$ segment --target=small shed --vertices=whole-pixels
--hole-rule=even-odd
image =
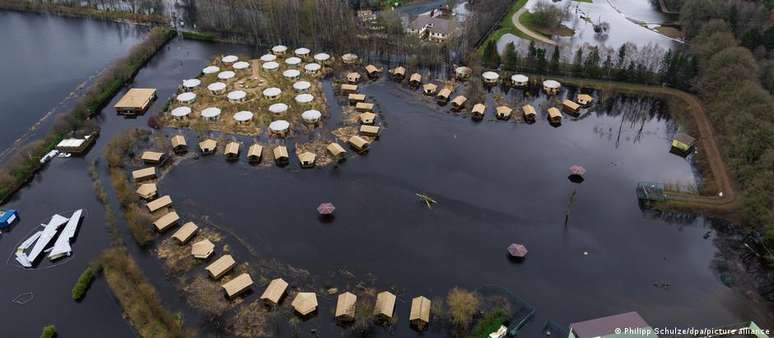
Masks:
[[[163,159],[164,157],[164,153],[151,151],[146,151],[142,153],[141,158],[145,163],[150,164],[156,164],[160,163]]]
[[[157,195],[157,187],[155,183],[144,183],[146,184],[141,184],[136,191],[136,193],[141,199],[145,200],[149,200],[153,198]]]
[[[179,217],[177,213],[172,211],[163,216],[156,220],[153,224],[155,228],[158,232],[164,232],[169,228],[174,225],[179,221]]]
[[[371,64],[370,64],[365,67],[365,70],[370,79],[374,79],[378,77],[379,73],[379,69],[375,66]]]
[[[315,165],[316,154],[312,152],[306,151],[298,155],[299,162],[302,168],[313,168]]]
[[[457,95],[452,101],[452,105],[453,109],[458,110],[459,110],[463,109],[468,99],[465,96],[461,95]]]
[[[214,251],[215,246],[209,239],[205,239],[195,243],[191,247],[191,252],[192,256],[198,259],[206,259],[210,257]]]
[[[354,105],[361,102],[365,102],[366,98],[367,97],[363,94],[352,93],[348,95],[348,101],[350,105]]]
[[[371,125],[361,125],[359,129],[359,133],[363,135],[372,137],[376,137],[378,136],[380,131],[380,127]]]
[[[549,108],[548,109],[548,118],[549,122],[553,124],[557,124],[561,123],[562,117],[562,115],[560,111],[555,107],[551,107]]]
[[[355,135],[348,139],[348,143],[355,151],[359,153],[363,153],[367,151],[368,149],[369,144],[366,140],[359,136]]]
[[[403,66],[399,66],[395,68],[394,68],[391,73],[394,80],[398,81],[402,81],[405,77],[406,70]]]
[[[448,102],[449,99],[452,91],[448,88],[443,88],[438,92],[437,97],[438,101],[444,103]]]
[[[587,94],[578,94],[576,98],[577,103],[585,107],[589,105],[593,102],[593,98],[591,95]]]
[[[534,107],[528,104],[523,106],[522,105],[522,110],[524,118],[527,121],[535,121],[536,119],[536,111]]]
[[[370,125],[374,124],[376,116],[377,115],[371,112],[366,112],[365,113],[361,113],[358,117],[361,124],[365,124]]]
[[[199,143],[199,147],[202,154],[211,154],[215,152],[217,148],[217,143],[215,140],[211,139],[205,139]]]
[[[253,285],[253,281],[248,273],[243,273],[238,276],[224,284],[222,286],[228,298],[233,298],[246,291]]]
[[[302,316],[307,316],[313,313],[317,310],[318,304],[317,298],[315,292],[298,292],[291,305],[298,314]]]
[[[551,95],[557,95],[561,89],[561,85],[558,81],[554,80],[547,80],[543,81],[543,88],[546,94]]]
[[[147,167],[149,168],[138,169],[140,170],[135,170],[132,172],[132,176],[134,181],[137,182],[148,180],[157,178],[156,177],[156,168],[154,167]]]
[[[356,305],[357,301],[357,296],[350,292],[344,292],[338,296],[336,308],[335,313],[335,320],[340,323],[351,322],[355,320]]]
[[[187,222],[180,227],[172,236],[173,238],[177,240],[180,245],[184,244],[188,242],[198,231],[198,227],[195,223],[191,222]]]
[[[482,79],[485,85],[495,85],[498,83],[499,79],[499,74],[495,72],[491,71],[487,71],[482,74]]]
[[[114,106],[116,112],[121,115],[128,115],[132,116],[142,114],[144,113],[156,97],[156,89],[152,88],[131,88]]]
[[[262,160],[263,146],[261,145],[256,143],[251,145],[248,150],[247,158],[250,163],[258,163]]]
[[[213,279],[219,279],[225,274],[229,272],[236,264],[234,258],[230,255],[224,255],[219,258],[210,264],[205,268]]]
[[[694,148],[696,140],[695,138],[685,133],[677,133],[671,142],[672,151],[674,151],[681,154],[685,154],[689,153]]]
[[[267,98],[267,99],[274,100],[278,99],[282,92],[280,88],[274,87],[269,87],[271,88],[267,88],[262,91],[263,96]]]
[[[369,111],[373,111],[374,105],[372,103],[358,102],[355,107],[356,111],[365,112]]]
[[[529,79],[526,75],[520,74],[515,74],[511,76],[511,82],[512,86],[519,88],[527,87],[529,83]]]
[[[563,107],[569,111],[573,113],[577,113],[580,109],[580,105],[575,102],[568,99],[564,99],[562,102]]]
[[[356,54],[351,53],[347,53],[342,55],[341,59],[344,64],[353,64],[357,62],[359,58],[358,57]]]
[[[276,163],[281,164],[287,163],[289,159],[288,155],[288,151],[286,147],[284,146],[276,146],[273,150],[274,159]]]
[[[342,84],[340,89],[342,94],[350,94],[357,93],[358,91],[358,86],[353,84]]]
[[[503,105],[496,107],[496,118],[502,120],[506,120],[510,119],[512,113],[512,109],[510,107]]]
[[[355,72],[351,72],[346,75],[346,77],[347,81],[351,84],[355,84],[359,82],[361,78],[361,76],[359,73]]]
[[[195,93],[191,92],[185,92],[176,96],[176,100],[181,104],[191,104],[195,102],[196,100],[197,95]]]
[[[276,278],[271,281],[263,293],[260,298],[265,304],[274,306],[278,305],[281,299],[284,295],[288,286],[287,282],[280,278]]]
[[[482,103],[478,103],[473,106],[473,107],[471,111],[473,119],[480,120],[485,116],[486,108],[486,106]]]
[[[419,330],[423,330],[427,328],[430,318],[431,302],[428,298],[421,296],[412,299],[410,314],[410,322],[412,326]]]
[[[346,150],[339,144],[335,142],[331,143],[327,145],[326,149],[331,156],[335,159],[340,159],[346,154]]]
[[[176,154],[181,154],[186,152],[187,150],[187,144],[184,136],[180,135],[176,135],[171,138],[171,143],[173,150]]]
[[[409,81],[409,85],[414,88],[420,87],[422,79],[422,75],[418,73],[414,73],[410,76]]]
[[[438,87],[436,84],[430,83],[426,83],[428,84],[423,85],[423,93],[428,96],[433,95],[436,93]]]
[[[227,160],[232,160],[230,161],[236,160],[238,159],[240,150],[240,143],[233,141],[228,143],[227,143],[224,150],[224,154]]]
[[[396,300],[396,296],[390,292],[386,291],[378,293],[374,309],[374,316],[380,319],[385,320],[389,320],[393,317],[395,304]]]
[[[470,77],[472,73],[472,69],[468,67],[464,66],[460,66],[460,67],[455,68],[455,75],[458,80],[466,80]]]
[[[170,196],[169,195],[165,195],[149,202],[146,205],[147,209],[152,213],[164,208],[168,207],[172,205],[172,200]]]

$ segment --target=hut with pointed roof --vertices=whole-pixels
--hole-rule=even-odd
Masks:
[[[425,330],[429,324],[431,306],[431,302],[428,298],[421,296],[412,299],[410,314],[409,318],[412,326],[418,330]]]
[[[365,67],[365,69],[367,74],[369,78],[374,79],[378,77],[380,70],[375,66],[371,64],[370,64]]]
[[[576,102],[582,106],[585,107],[589,106],[593,101],[593,97],[591,95],[587,94],[578,94],[576,98]]]
[[[133,181],[138,182],[154,179],[156,178],[156,168],[154,167],[150,167],[141,169],[137,170],[134,170],[132,173]]]
[[[356,104],[361,102],[365,102],[366,98],[367,97],[363,94],[352,93],[348,95],[348,101],[350,105],[356,105]]]
[[[402,66],[398,66],[391,71],[392,76],[395,81],[402,81],[405,77],[406,69]]]
[[[355,320],[356,305],[357,301],[357,296],[350,292],[344,292],[338,296],[336,308],[335,313],[335,320],[339,323],[347,323],[351,322]]]
[[[356,84],[360,81],[361,77],[361,76],[359,73],[355,72],[351,72],[346,75],[346,77],[347,81],[351,84]]]
[[[413,88],[418,88],[421,84],[422,79],[422,75],[418,73],[412,73],[409,79],[409,85]]]
[[[247,157],[249,162],[255,164],[260,162],[262,158],[263,149],[262,145],[255,143],[257,144],[253,144],[249,147]]]
[[[210,257],[214,251],[215,245],[208,239],[204,239],[200,241],[195,243],[191,247],[191,253],[194,258],[201,259],[206,259]]]
[[[188,242],[198,231],[198,227],[195,223],[191,222],[187,222],[180,227],[172,236],[173,238],[177,240],[180,245],[184,244]]]
[[[205,139],[199,143],[199,147],[202,154],[206,155],[211,154],[215,152],[217,148],[217,143],[215,140],[211,139]]]
[[[342,84],[340,88],[342,94],[347,95],[351,94],[359,92],[358,91],[358,86],[353,84]]]
[[[375,123],[376,114],[375,114],[371,112],[365,112],[358,115],[359,120],[361,124],[364,124],[371,125]]]
[[[423,85],[423,91],[424,95],[429,95],[427,96],[434,95],[436,92],[438,87],[436,84],[432,83],[428,83]]]
[[[562,102],[563,107],[568,111],[574,114],[579,112],[580,108],[580,105],[575,102],[568,99],[564,99]]]
[[[303,317],[309,316],[310,315],[317,311],[318,303],[316,295],[314,292],[298,292],[295,297],[291,304],[295,311],[297,313]]]
[[[146,184],[141,184],[136,191],[137,196],[144,200],[149,200],[154,198],[157,194],[157,187],[155,183],[144,183]]]
[[[222,286],[227,296],[231,299],[248,290],[253,285],[253,281],[249,274],[243,273],[224,284]]]
[[[476,120],[480,120],[484,118],[486,110],[486,106],[482,103],[476,103],[471,110],[472,118]]]
[[[689,154],[695,146],[696,139],[693,137],[685,133],[677,133],[673,139],[671,145],[671,151],[678,154],[685,155]]]
[[[223,255],[216,260],[210,264],[205,268],[212,278],[216,280],[220,279],[224,275],[230,271],[236,265],[236,261],[234,259],[231,255]]]
[[[371,103],[359,102],[360,103],[356,103],[355,108],[356,111],[364,112],[373,111],[374,105],[375,104]]]
[[[171,211],[158,219],[153,223],[155,228],[158,232],[164,232],[169,228],[174,225],[179,221],[179,217],[177,213],[173,211]]]
[[[549,109],[548,107],[548,119],[551,124],[560,124],[562,120],[562,115],[558,108],[554,107],[550,107]]]
[[[176,154],[183,154],[188,151],[187,150],[187,144],[184,136],[180,135],[176,135],[171,138],[171,143],[173,150]]]
[[[450,96],[452,92],[451,89],[447,88],[442,88],[438,93],[436,97],[437,97],[437,101],[442,104],[446,104],[449,100]]]
[[[306,151],[298,155],[299,162],[302,168],[313,168],[315,165],[316,154],[312,152]]]
[[[142,153],[141,158],[145,163],[150,164],[158,164],[162,162],[164,155],[164,153],[151,151],[146,151]]]
[[[339,143],[333,142],[329,144],[328,144],[326,148],[327,152],[331,155],[332,158],[336,160],[340,160],[345,156],[346,152],[346,151]]]
[[[233,141],[228,143],[225,147],[224,154],[227,160],[233,161],[238,159],[239,157],[240,147],[240,143]]]
[[[458,111],[463,109],[468,99],[463,95],[457,95],[452,101],[452,109]]]
[[[496,118],[502,120],[506,120],[510,119],[512,113],[512,109],[510,107],[503,105],[496,107]]]
[[[379,320],[383,320],[387,321],[391,320],[394,314],[394,310],[396,299],[395,295],[388,291],[384,291],[377,294],[376,303],[374,307],[374,316]]]
[[[359,133],[366,136],[374,137],[378,137],[380,131],[380,127],[371,125],[361,125],[359,129]]]
[[[148,210],[148,211],[152,213],[164,208],[168,207],[172,205],[172,200],[170,196],[169,195],[165,195],[165,196],[160,197],[145,204]]]
[[[276,278],[271,281],[266,288],[260,298],[265,304],[272,306],[277,306],[281,300],[285,293],[288,286],[287,282],[280,278]]]
[[[529,122],[534,122],[536,119],[536,111],[532,105],[527,104],[527,105],[522,106],[522,110],[524,119]]]
[[[143,114],[148,108],[156,97],[156,89],[152,88],[130,88],[127,92],[114,106],[117,113],[121,115],[133,116]]]
[[[361,153],[365,153],[368,149],[369,145],[368,141],[367,141],[361,137],[356,135],[354,135],[348,139],[348,143],[356,152]]]
[[[472,69],[468,67],[464,66],[460,66],[460,67],[455,68],[455,74],[457,79],[463,81],[469,79],[472,73]]]
[[[280,145],[273,148],[273,153],[275,162],[279,165],[287,164],[289,160],[288,149],[284,146]]]

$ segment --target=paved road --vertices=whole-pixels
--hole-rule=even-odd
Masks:
[[[537,41],[552,45],[556,45],[556,42],[555,42],[541,34],[531,30],[525,26],[521,24],[519,19],[522,14],[526,11],[531,1],[528,1],[525,5],[521,7],[518,11],[514,13],[512,17],[512,21],[515,27],[520,31]]]

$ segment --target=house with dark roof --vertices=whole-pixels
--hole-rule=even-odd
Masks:
[[[622,338],[629,337],[652,338],[658,338],[649,324],[636,312],[628,312],[626,313],[613,315],[571,324],[570,327],[568,338]]]
[[[407,30],[406,28],[407,33],[418,36],[421,39],[426,39],[431,41],[440,42],[447,40],[452,34],[454,30],[454,21],[450,19],[439,17],[434,17],[430,15],[420,15],[408,24]]]

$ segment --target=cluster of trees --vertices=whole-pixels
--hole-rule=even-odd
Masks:
[[[569,6],[561,7],[550,4],[545,1],[539,1],[530,12],[535,25],[543,30],[552,31],[558,29],[561,25],[562,21],[569,15]]]
[[[490,40],[484,48],[481,61],[485,68],[501,68],[506,71],[517,72],[526,72],[622,81],[650,84],[664,84],[683,89],[690,89],[691,81],[697,71],[697,64],[691,53],[682,49],[666,51],[657,45],[650,44],[640,47],[632,43],[627,43],[615,49],[585,44],[575,49],[555,47],[549,50],[538,47],[531,41],[524,50],[513,43],[507,43],[501,57],[494,42]]]
[[[63,15],[106,17],[116,19],[129,19],[134,21],[143,22],[165,23],[166,9],[163,1],[155,0],[0,0],[0,6],[10,8],[32,10],[48,11]]]

